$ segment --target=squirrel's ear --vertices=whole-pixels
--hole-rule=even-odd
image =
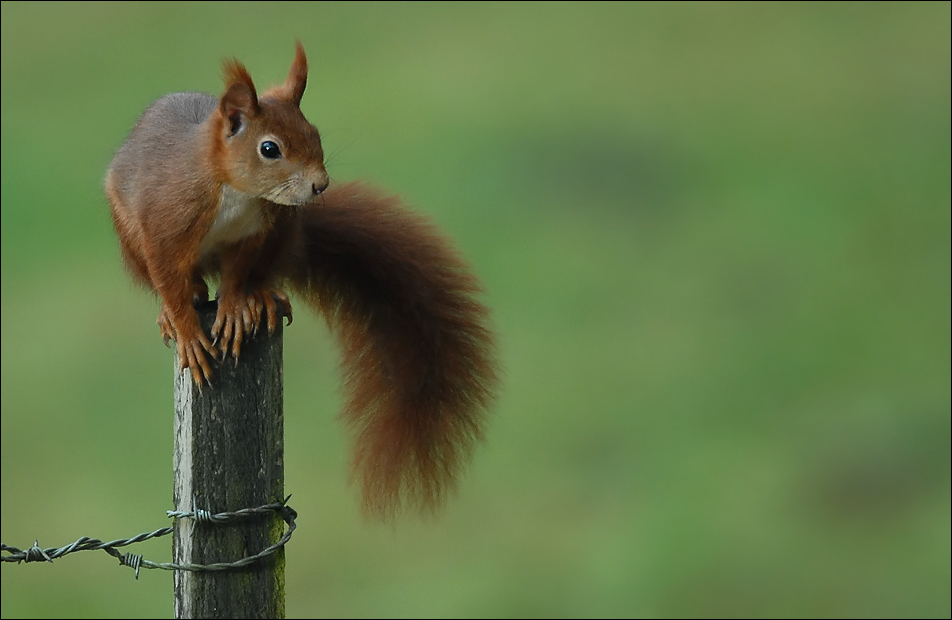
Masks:
[[[245,67],[236,61],[229,61],[224,64],[224,76],[227,87],[221,98],[219,107],[223,116],[229,124],[229,134],[234,135],[241,129],[246,120],[257,115],[259,111],[259,106],[256,90],[252,80]]]
[[[306,56],[303,47],[299,41],[296,44],[296,53],[290,69],[289,74],[282,89],[286,97],[297,106],[299,106],[305,90],[307,79],[308,68]]]

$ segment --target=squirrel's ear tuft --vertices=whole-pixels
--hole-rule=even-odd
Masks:
[[[220,110],[223,116],[230,124],[229,135],[234,135],[242,128],[246,120],[257,115],[259,110],[258,98],[254,84],[245,67],[237,61],[232,60],[224,63],[224,77],[227,88],[220,100]]]
[[[283,84],[270,88],[262,94],[262,98],[283,100],[299,107],[306,86],[308,70],[307,60],[302,44],[298,41],[296,45],[296,52],[287,78]]]
[[[299,41],[296,44],[296,53],[290,69],[289,74],[282,88],[282,95],[297,106],[299,106],[305,90],[307,80],[308,68],[306,56],[303,47]]]

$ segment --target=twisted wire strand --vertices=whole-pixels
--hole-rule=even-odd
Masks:
[[[40,548],[37,541],[26,550],[0,543],[0,553],[9,554],[0,556],[1,562],[30,562],[45,561],[49,562],[75,552],[101,549],[119,560],[120,565],[133,568],[137,580],[140,568],[168,570],[182,570],[194,572],[231,570],[247,566],[268,557],[287,544],[296,528],[297,513],[287,505],[289,495],[284,501],[253,508],[246,508],[231,512],[213,513],[198,508],[193,498],[193,511],[167,511],[167,516],[174,519],[191,518],[197,521],[224,525],[230,522],[270,513],[276,513],[287,523],[288,528],[278,542],[253,555],[235,561],[209,564],[197,564],[157,563],[143,558],[141,554],[121,553],[118,548],[171,534],[175,528],[166,527],[125,539],[118,539],[107,542],[85,536],[68,545],[61,547]]]

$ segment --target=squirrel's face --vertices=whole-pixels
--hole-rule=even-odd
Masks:
[[[298,44],[296,54],[288,77],[284,85],[268,90],[259,100],[254,84],[244,67],[237,62],[227,63],[225,68],[228,87],[220,100],[217,119],[220,138],[216,155],[220,179],[238,190],[282,205],[295,206],[311,202],[326,189],[329,181],[318,131],[304,116],[299,107],[307,76],[307,64],[302,47]]]
[[[325,167],[319,132],[305,118],[296,106],[292,108],[280,101],[261,99],[257,114],[241,120],[232,134],[232,127],[225,128],[228,135],[223,138],[225,173],[228,183],[240,191],[266,199],[277,204],[292,206],[305,204],[313,200],[327,188],[329,180]]]

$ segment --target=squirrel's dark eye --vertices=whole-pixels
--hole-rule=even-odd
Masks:
[[[261,155],[269,159],[276,159],[281,157],[281,151],[278,145],[272,141],[268,140],[261,143],[260,148]]]

